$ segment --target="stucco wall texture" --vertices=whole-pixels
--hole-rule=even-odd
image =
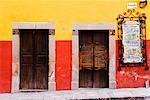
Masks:
[[[67,89],[71,89],[71,82],[72,78],[71,74],[72,62],[72,25],[76,23],[96,23],[109,22],[117,24],[116,17],[121,13],[127,11],[127,4],[130,2],[135,2],[139,5],[139,0],[0,0],[0,93],[11,92],[12,62],[12,22],[46,22],[55,23],[56,27],[55,26],[56,55],[55,72],[56,89],[59,90]],[[125,68],[120,71],[116,70],[116,79],[117,85],[116,83],[117,88],[141,87],[145,87],[145,81],[150,79],[150,70],[146,71],[143,67],[138,67],[134,66],[136,67]],[[150,66],[150,57],[149,53],[150,49],[149,50],[150,44],[150,12],[149,14],[150,6],[150,0],[148,0],[148,5],[142,9],[138,7],[135,10],[146,14],[147,19],[146,20],[146,32],[147,38],[146,36],[147,46],[147,58],[148,66]],[[116,52],[116,66],[114,66],[117,70],[118,57],[117,50]],[[116,33],[116,51],[118,46],[117,30]]]

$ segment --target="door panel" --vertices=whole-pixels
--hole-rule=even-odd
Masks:
[[[38,55],[39,54],[45,54],[46,56],[48,49],[47,50],[48,46],[48,30],[36,30],[36,32],[34,36],[35,38],[35,51],[34,49],[35,53],[36,54]]]
[[[104,88],[108,87],[109,83],[108,85],[108,74],[107,70],[103,69],[99,69],[101,70],[94,70],[93,75],[94,73],[93,78],[93,88]]]
[[[36,55],[36,56],[35,60],[36,59],[35,63],[38,64],[46,64],[47,62],[47,55]]]
[[[94,33],[93,40],[94,45],[95,43],[94,48],[94,65],[96,66],[94,66],[96,70],[102,69],[106,69],[107,68],[108,58],[108,40],[107,36],[108,38],[108,33],[106,33],[107,31],[106,32],[104,31],[100,32],[98,32]]]
[[[109,50],[108,45],[108,31],[89,31],[91,30],[86,31],[82,30],[84,31],[79,31],[79,47],[80,45],[79,54],[80,59],[79,66],[80,64],[79,79],[79,87],[86,88],[90,88],[88,87],[95,88],[103,88],[108,87],[108,57],[109,59],[108,50]]]
[[[47,89],[48,87],[47,83],[48,84],[47,78],[48,78],[47,74],[44,73],[47,72],[47,69],[44,68],[46,67],[40,64],[37,64],[35,67],[35,77],[34,82],[35,80],[34,87],[36,89]]]
[[[79,40],[80,44],[80,53],[79,57],[80,61],[80,69],[91,69],[93,65],[93,50],[92,45],[93,47],[92,42],[92,33],[91,35],[88,31],[86,34],[86,35],[81,33],[80,35],[79,33],[80,37],[79,35],[80,39],[80,42]]]
[[[80,53],[81,57],[80,55],[80,69],[91,69],[93,66],[93,49],[88,43],[87,45],[83,45],[80,49],[81,52]]]
[[[80,45],[87,44],[92,44],[92,39],[93,41],[92,34],[88,31],[80,31],[79,37],[80,39],[79,43],[80,41]],[[85,34],[85,32],[86,32],[86,33]]]
[[[80,88],[92,88],[92,70],[85,69],[81,69],[83,70],[80,70],[79,74],[80,72],[79,76],[80,74],[79,79],[80,77],[79,81],[80,80],[79,84]]]
[[[33,56],[31,55],[22,55],[22,64],[33,64]]]
[[[32,72],[33,68],[33,39],[32,41],[33,35],[33,30],[29,30],[25,31],[26,30],[20,30],[20,34],[21,32],[20,37],[20,63],[21,67],[20,68],[21,71],[20,76],[21,74],[20,79],[20,88],[23,89],[31,89],[33,86],[33,70]]]
[[[20,46],[21,52],[23,55],[25,54],[26,55],[27,54],[32,55],[33,53],[33,30],[20,30],[20,34],[21,32],[20,37],[20,44],[21,48]]]
[[[33,68],[32,64],[22,64],[21,67],[21,78],[20,82],[21,80],[20,85],[21,89],[32,89],[33,87],[33,83],[32,85],[33,81],[33,74],[32,69],[33,71],[32,67]]]
[[[39,89],[44,88],[42,89],[47,89],[48,87],[47,83],[48,81],[48,73],[46,73],[48,70],[48,30],[37,30],[35,34],[35,58],[36,59],[35,62],[35,69],[34,67],[35,75],[35,85],[34,87]]]
[[[20,80],[20,88],[23,89],[47,89],[48,87],[48,30],[37,30],[23,29],[21,30],[20,31],[20,66],[21,73]]]

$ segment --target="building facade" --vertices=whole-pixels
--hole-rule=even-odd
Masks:
[[[150,46],[150,15],[149,11],[150,7],[150,0],[85,0],[48,0],[0,0],[0,73],[0,93],[10,93],[22,91],[63,90],[69,90],[83,88],[128,88],[149,87],[150,73],[150,54],[149,56]],[[128,33],[132,33],[132,37],[131,34],[127,35]]]

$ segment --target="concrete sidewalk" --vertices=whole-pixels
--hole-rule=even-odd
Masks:
[[[7,94],[0,94],[0,100],[62,100],[79,99],[90,99],[107,98],[117,98],[134,97],[146,97],[146,99],[144,100],[150,100],[150,88],[128,88],[126,89],[85,89],[73,90],[59,91],[55,91],[39,92],[23,92]]]

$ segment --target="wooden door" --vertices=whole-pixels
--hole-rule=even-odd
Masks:
[[[35,30],[27,29],[18,30],[20,31],[20,76],[20,89],[47,89],[48,87],[48,30]]]
[[[20,76],[21,74],[20,79],[20,88],[23,89],[32,89],[33,87],[33,51],[34,53],[33,48],[33,30],[20,30]]]
[[[108,44],[109,40],[108,41],[109,34],[108,34],[109,32],[107,31],[95,31],[93,34],[94,53],[93,52],[94,60],[94,67],[93,65],[94,69],[93,67],[94,72],[93,75],[94,73],[93,78],[94,78],[93,81],[93,87],[96,88],[107,88],[109,84],[108,79],[109,79],[108,72],[109,74],[108,69],[108,63],[109,59],[108,61],[109,57],[108,59],[109,54],[108,56],[109,50],[108,52],[109,48]]]
[[[93,76],[92,72],[93,64],[93,49],[94,51],[92,41],[93,41],[92,34],[88,31],[80,31],[79,37],[80,39],[79,38],[80,48],[79,46],[80,62],[79,60],[80,64],[79,77],[79,86],[83,88],[85,87],[88,88],[92,88],[93,86],[93,80],[92,82],[93,77],[91,76]]]
[[[79,34],[79,40],[80,50],[79,49],[80,56],[80,62],[79,81],[79,86],[82,88],[101,88],[105,87],[104,88],[108,87],[108,53],[108,34],[109,36],[108,31],[80,31]]]

